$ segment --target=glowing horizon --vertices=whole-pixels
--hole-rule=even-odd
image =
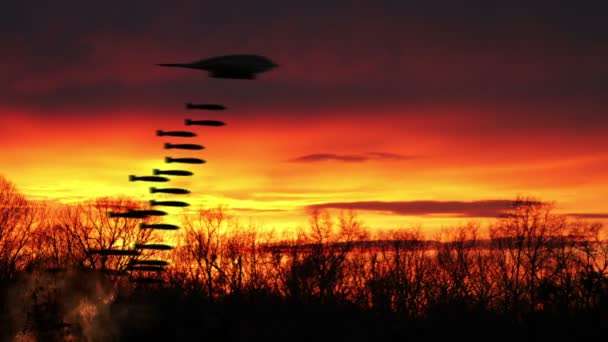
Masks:
[[[571,147],[560,154],[550,146],[556,143],[550,140],[547,149],[530,151],[524,146],[510,146],[497,150],[498,142],[486,138],[485,146],[460,157],[458,153],[473,144],[474,138],[456,137],[463,146],[457,146],[426,122],[427,132],[418,129],[415,138],[401,135],[393,115],[385,115],[386,120],[374,123],[344,120],[340,115],[317,122],[292,125],[275,121],[272,115],[262,116],[252,124],[246,120],[230,119],[229,111],[216,113],[215,118],[228,117],[227,126],[218,128],[187,128],[199,134],[194,138],[155,137],[156,129],[184,129],[183,118],[195,115],[202,118],[204,113],[179,110],[180,114],[148,115],[154,119],[137,122],[147,114],[116,115],[110,120],[74,116],[69,121],[55,124],[30,120],[11,122],[12,131],[21,138],[7,141],[20,149],[18,154],[7,148],[0,153],[0,159],[9,161],[3,168],[3,175],[31,199],[73,202],[107,196],[128,196],[140,199],[166,198],[187,200],[194,208],[224,205],[242,221],[251,222],[261,227],[287,228],[307,225],[307,206],[348,202],[457,201],[513,200],[518,196],[531,196],[548,201],[556,201],[558,213],[604,213],[605,207],[596,192],[608,191],[608,178],[603,171],[608,165],[608,154],[587,149],[584,154]],[[358,215],[369,228],[388,229],[417,226],[430,229],[460,225],[470,221],[488,222],[488,218],[454,214],[412,214],[360,209]],[[193,177],[172,177],[169,183],[128,182],[128,175],[151,175],[154,168],[181,168],[194,171]],[[202,165],[164,164],[164,156],[198,156],[208,161]],[[205,145],[202,151],[175,151],[162,149],[164,142],[190,142]],[[152,186],[189,188],[192,195],[151,195],[148,190]],[[404,123],[402,129],[414,131],[419,122]]]
[[[208,160],[206,165],[185,166],[196,173],[193,177],[171,181],[169,185],[189,188],[193,194],[185,197],[194,206],[226,205],[238,216],[262,226],[290,227],[307,224],[306,209],[311,206],[340,209],[353,202],[366,226],[376,229],[419,226],[431,229],[490,219],[477,208],[525,195],[556,203],[556,212],[605,221],[608,213],[608,127],[606,26],[602,11],[591,6],[565,6],[546,3],[496,6],[477,1],[472,12],[465,6],[443,6],[405,2],[370,5],[339,2],[320,11],[316,4],[288,5],[274,3],[257,12],[248,3],[229,7],[192,1],[179,8],[150,1],[146,7],[105,3],[92,7],[84,3],[38,4],[36,12],[17,2],[6,6],[6,13],[15,12],[2,25],[0,45],[6,53],[0,71],[5,80],[0,86],[0,173],[31,199],[70,202],[105,196],[123,195],[149,200],[148,184],[128,182],[128,175],[151,175],[152,169],[170,166],[162,161],[167,155],[194,156]],[[181,62],[234,53],[253,53],[269,57],[279,68],[260,74],[257,80],[210,79],[205,71],[156,67],[157,63]],[[227,122],[227,127],[192,128],[200,135],[190,141],[204,145],[205,150],[188,153],[162,150],[163,143],[186,140],[155,137],[155,130],[184,129],[185,118],[217,119]],[[226,111],[186,111],[184,103],[217,103],[227,107]]]

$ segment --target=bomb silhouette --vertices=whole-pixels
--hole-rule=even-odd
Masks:
[[[157,64],[160,66],[196,69],[208,71],[208,76],[214,78],[237,79],[256,79],[256,74],[268,71],[279,66],[266,57],[255,55],[228,55],[210,58],[191,63]],[[108,256],[117,255],[138,257],[144,250],[163,251],[170,251],[174,248],[168,244],[160,243],[152,244],[136,243],[133,249],[117,250],[103,250],[95,251],[99,254]],[[192,171],[185,170],[179,169],[153,169],[153,176],[129,176],[129,181],[160,182],[168,182],[172,176],[182,177],[195,175]],[[138,272],[142,275],[159,274],[169,263],[163,260],[142,260],[132,259],[126,269],[131,272]],[[111,212],[108,216],[129,219],[144,219],[151,216],[166,217],[167,213],[163,211],[152,209],[146,210],[133,210],[121,213]],[[175,150],[198,151],[205,149],[203,145],[191,143],[173,142],[166,142],[162,145],[164,150]],[[210,119],[196,119],[186,118],[183,122],[184,126],[215,127],[222,127],[227,124],[222,121]],[[182,138],[195,138],[197,134],[188,130],[159,130],[155,130],[155,135],[159,137]],[[201,104],[185,103],[185,110],[210,111],[224,111],[226,107],[220,104]],[[206,160],[195,157],[165,157],[164,161],[168,164],[205,164]],[[157,230],[161,231],[178,230],[179,226],[166,223],[148,223],[142,222],[138,228],[144,230]],[[190,205],[186,202],[173,200],[157,200],[153,199],[148,202],[151,209],[157,206],[174,207],[186,207]],[[150,187],[150,194],[160,193],[164,194],[183,195],[191,194],[190,190],[181,188],[162,188]],[[155,280],[155,278],[143,277],[138,277],[142,282],[151,283],[156,283],[156,281],[145,282],[147,280]]]

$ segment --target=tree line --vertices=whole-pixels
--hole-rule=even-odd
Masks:
[[[108,217],[108,212],[144,208],[147,204],[126,198],[101,198],[76,204],[47,206],[28,201],[10,182],[0,178],[0,284],[7,286],[27,272],[97,271],[116,288],[129,287],[128,291],[170,289],[182,297],[195,296],[209,303],[231,299],[253,302],[265,298],[278,298],[290,303],[353,307],[363,311],[413,321],[435,317],[447,311],[480,312],[517,319],[536,313],[563,315],[606,312],[608,297],[608,244],[601,224],[572,219],[554,213],[552,204],[519,197],[508,213],[487,227],[487,237],[482,238],[482,226],[473,223],[447,230],[431,239],[418,230],[398,230],[380,237],[370,233],[353,212],[344,211],[336,215],[317,210],[310,212],[308,226],[298,230],[297,237],[281,239],[269,232],[241,226],[224,207],[204,208],[183,217],[181,228],[174,241],[175,247],[170,253],[150,251],[138,256],[112,256],[96,254],[95,249],[131,249],[135,244],[161,241],[159,232],[139,229],[140,220]],[[136,259],[167,259],[171,264],[162,271],[142,272],[129,271],[128,266]]]

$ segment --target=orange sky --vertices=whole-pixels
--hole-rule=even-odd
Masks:
[[[143,199],[178,197],[148,195],[149,183],[129,183],[128,174],[149,175],[152,169],[167,167],[163,160],[165,155],[202,157],[209,162],[204,165],[187,166],[196,176],[172,180],[169,185],[191,189],[194,194],[184,197],[195,206],[227,205],[243,224],[252,223],[267,228],[293,227],[306,224],[306,206],[331,202],[382,201],[476,201],[490,199],[513,200],[517,195],[533,196],[557,202],[558,211],[566,213],[604,213],[606,209],[604,199],[608,191],[608,153],[602,151],[604,137],[570,136],[565,147],[562,136],[538,136],[532,145],[522,141],[506,142],[499,137],[484,137],[482,131],[477,137],[466,132],[449,134],[441,124],[429,123],[422,119],[404,120],[388,111],[381,120],[344,119],[352,113],[340,113],[313,121],[294,123],[277,119],[275,115],[257,116],[257,120],[239,120],[237,115],[211,115],[215,118],[226,117],[228,125],[221,128],[193,128],[200,135],[192,139],[155,137],[155,129],[184,129],[183,119],[196,114],[177,109],[178,114],[159,115],[149,122],[138,123],[150,113],[122,113],[103,118],[75,117],[69,121],[53,122],[23,113],[2,116],[4,143],[0,158],[3,162],[2,174],[17,185],[29,198],[67,202],[99,196],[128,195]],[[394,228],[420,226],[430,229],[448,226],[482,218],[434,217],[430,215],[398,215],[390,212],[358,211],[366,226],[376,228]],[[198,142],[206,146],[204,151],[171,153],[162,149],[163,142]],[[322,154],[319,161],[295,161],[296,157]],[[338,156],[350,156],[358,161],[341,161]],[[438,107],[436,111],[450,111]]]
[[[0,12],[0,50],[6,52],[0,65],[0,173],[33,199],[71,202],[99,196],[128,195],[151,200],[147,184],[128,182],[128,175],[150,175],[152,168],[164,168],[162,144],[170,140],[154,136],[156,129],[182,129],[185,117],[226,120],[227,127],[196,129],[200,136],[192,140],[208,148],[193,154],[208,160],[208,164],[191,167],[196,176],[171,183],[193,190],[188,199],[194,206],[225,204],[243,221],[270,228],[306,225],[306,207],[341,208],[356,206],[367,227],[386,228],[418,226],[433,229],[494,216],[504,204],[520,195],[555,201],[559,212],[606,220],[608,216],[608,68],[607,27],[602,2],[582,5],[550,1],[493,3],[475,0],[469,5],[428,2],[335,0],[330,7],[324,2],[238,1],[233,4],[187,0],[175,7],[153,0],[144,5],[106,1],[93,4],[72,0],[59,3],[43,2],[33,7],[24,2],[9,2]],[[155,67],[157,63],[185,62],[231,53],[253,53],[267,56],[281,66],[253,81],[211,79],[203,72]],[[226,104],[228,111],[219,113],[194,113],[183,110],[185,101]]]

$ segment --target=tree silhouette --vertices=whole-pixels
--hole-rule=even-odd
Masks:
[[[56,222],[45,235],[50,247],[50,256],[59,267],[65,267],[71,265],[97,270],[122,272],[127,270],[127,266],[136,258],[141,259],[149,258],[153,252],[145,251],[140,256],[126,255],[105,255],[96,252],[102,250],[132,250],[136,243],[145,243],[158,241],[157,233],[152,230],[139,229],[139,222],[149,223],[154,218],[149,218],[142,220],[117,217],[110,217],[109,212],[145,209],[146,203],[122,197],[115,198],[101,198],[74,205],[65,205],[56,211]]]
[[[290,336],[290,318],[305,325],[332,328],[336,337],[344,336],[340,326],[368,328],[376,335],[388,338],[413,336],[438,337],[445,330],[456,336],[473,336],[477,326],[488,326],[510,332],[510,339],[554,329],[559,337],[566,326],[580,334],[595,334],[599,325],[608,315],[608,245],[601,224],[569,218],[555,213],[552,204],[528,198],[517,198],[512,208],[488,227],[488,238],[483,237],[482,227],[474,223],[448,229],[432,240],[427,239],[421,229],[388,231],[371,235],[354,212],[310,211],[307,227],[301,228],[294,239],[278,239],[270,232],[264,235],[254,226],[242,227],[226,207],[204,208],[184,216],[182,230],[177,232],[176,248],[171,251],[137,250],[139,257],[131,253],[138,244],[153,244],[159,240],[158,230],[139,229],[140,222],[155,223],[153,218],[147,220],[110,217],[109,213],[146,208],[147,204],[127,198],[101,198],[80,203],[43,206],[26,200],[10,182],[0,179],[0,287],[4,290],[0,299],[0,318],[14,317],[9,300],[25,279],[38,279],[34,286],[25,284],[30,291],[20,297],[28,310],[26,330],[43,339],[61,335],[61,329],[71,329],[64,318],[72,311],[73,291],[83,291],[82,298],[93,298],[97,295],[90,289],[102,283],[110,286],[115,312],[129,312],[133,302],[154,312],[159,321],[166,322],[187,339],[209,331],[209,337],[226,338],[226,331],[246,327],[254,333],[270,319],[281,321],[277,329],[285,338]],[[165,331],[147,317],[132,326],[124,322],[117,325],[131,337],[155,336]],[[164,253],[170,264],[156,277],[144,277],[165,262],[151,259],[155,253]],[[0,338],[14,338],[15,329],[0,331]],[[160,282],[159,286],[139,286],[145,280]],[[104,250],[129,252],[123,255],[103,254]],[[58,286],[68,279],[71,287],[61,290]],[[132,275],[116,282],[121,271]],[[73,279],[88,279],[90,287]],[[130,271],[132,265],[140,265],[141,271]]]
[[[26,266],[32,256],[37,251],[28,250],[31,241],[41,221],[43,208],[28,201],[23,195],[19,193],[15,186],[2,177],[0,177],[0,281],[12,279],[20,269]]]

